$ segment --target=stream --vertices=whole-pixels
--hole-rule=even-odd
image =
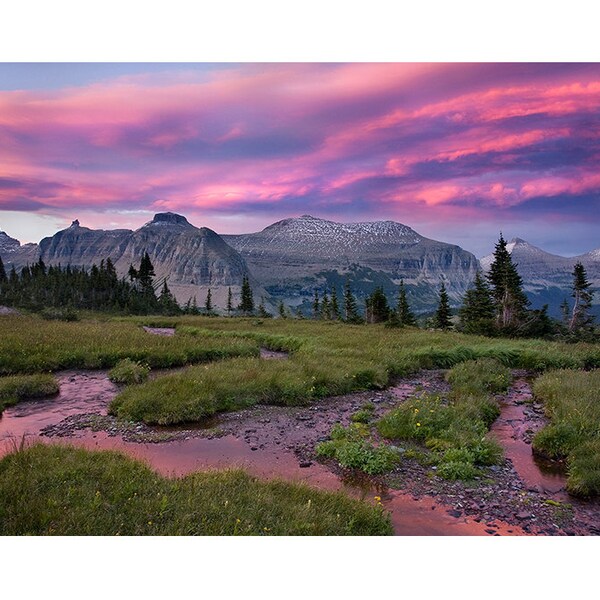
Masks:
[[[462,495],[431,495],[391,489],[335,472],[323,464],[312,460],[315,442],[326,438],[333,422],[348,422],[351,414],[367,400],[377,403],[378,411],[386,410],[418,389],[425,389],[437,381],[434,375],[421,374],[403,382],[387,392],[365,392],[326,400],[308,408],[260,407],[219,416],[212,428],[202,427],[153,428],[143,425],[133,425],[135,432],[174,436],[170,441],[132,441],[115,425],[96,432],[89,428],[60,428],[62,424],[81,415],[106,415],[108,405],[119,389],[103,371],[65,371],[57,374],[61,392],[52,398],[22,402],[5,410],[0,420],[0,456],[13,450],[24,438],[26,442],[67,443],[91,449],[116,449],[144,462],[166,476],[180,476],[202,469],[239,467],[262,479],[276,477],[328,490],[342,490],[354,497],[373,502],[376,495],[390,513],[396,535],[521,535],[534,532],[516,522],[510,524],[489,514],[478,516],[456,508],[468,503]],[[491,431],[501,443],[519,475],[532,492],[562,493],[564,476],[545,472],[534,462],[529,445],[522,441],[521,430],[529,426],[522,401],[531,392],[525,379],[518,379],[503,401],[502,414]]]

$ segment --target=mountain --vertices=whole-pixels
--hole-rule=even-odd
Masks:
[[[523,280],[523,287],[532,304],[532,308],[540,308],[545,304],[549,304],[550,314],[556,317],[560,316],[559,306],[565,298],[570,301],[571,288],[573,281],[572,273],[575,264],[579,261],[584,265],[589,281],[598,291],[595,297],[595,304],[600,304],[600,249],[593,250],[588,253],[570,258],[548,253],[520,238],[514,238],[507,243],[507,248],[518,271]],[[482,258],[480,262],[482,268],[486,273],[493,261],[493,253]]]
[[[185,217],[172,213],[159,213],[149,222],[136,231],[124,229],[110,230],[95,230],[83,227],[75,219],[70,227],[40,241],[33,254],[25,255],[14,253],[12,262],[19,266],[37,261],[40,257],[47,265],[60,264],[87,267],[104,259],[111,258],[120,276],[126,276],[131,264],[138,265],[144,252],[148,252],[154,265],[157,283],[167,278],[168,285],[181,303],[196,295],[199,305],[203,302],[209,286],[212,290],[213,300],[224,306],[228,286],[237,294],[243,278],[248,272],[244,259],[215,232],[205,227],[198,228],[190,224]],[[5,252],[0,247],[0,254],[4,260]],[[7,251],[6,256],[10,258],[11,254]]]
[[[435,306],[437,293],[441,280],[445,281],[452,298],[457,302],[472,280],[479,264],[475,256],[457,246],[427,239],[405,225],[391,221],[355,223],[338,223],[305,215],[276,222],[257,233],[234,235],[223,235],[224,240],[238,251],[246,261],[250,270],[271,296],[290,305],[307,307],[311,302],[315,288],[330,288],[335,285],[340,293],[347,278],[360,299],[369,293],[380,284],[392,299],[397,290],[397,284],[404,279],[409,297],[415,309],[424,310]]]
[[[25,264],[37,261],[37,244],[29,244],[21,245],[19,241],[11,237],[4,232],[0,231],[0,257],[8,271],[12,266],[19,267]]]

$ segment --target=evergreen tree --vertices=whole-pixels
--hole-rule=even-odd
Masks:
[[[320,318],[321,314],[320,307],[320,303],[318,291],[319,290],[315,289],[314,297],[312,305],[313,316],[314,320]]]
[[[344,313],[345,321],[349,323],[356,323],[360,321],[360,318],[357,311],[357,306],[355,298],[351,290],[350,285],[347,279],[344,288]]]
[[[494,324],[495,310],[490,289],[479,270],[476,274],[472,287],[467,290],[463,300],[463,304],[459,310],[460,324],[461,329],[468,333],[487,335],[492,335],[494,328]]]
[[[498,242],[495,247],[494,258],[487,277],[492,289],[492,296],[494,301],[497,325],[502,329],[516,330],[523,321],[529,301],[522,289],[523,282],[516,268],[508,251],[506,242],[501,234]]]
[[[228,290],[227,304],[226,307],[227,315],[230,316],[233,310],[233,299],[231,287],[229,287]]]
[[[450,319],[451,313],[449,305],[449,298],[446,289],[445,284],[442,282],[439,294],[439,300],[437,309],[434,318],[435,327],[443,330],[449,329],[451,325],[451,321]]]
[[[158,304],[160,308],[161,313],[171,315],[178,314],[180,310],[179,306],[175,298],[169,289],[165,278],[158,300]]]
[[[128,273],[129,278],[132,283],[138,280],[138,272],[131,263],[129,268]]]
[[[574,267],[573,274],[573,291],[571,295],[574,299],[574,304],[569,325],[569,331],[573,332],[585,329],[589,329],[593,325],[594,317],[590,313],[592,302],[593,294],[590,290],[591,285],[587,279],[587,275],[584,267],[581,262],[577,262]]]
[[[258,309],[258,315],[262,318],[272,318],[273,315],[267,311],[265,306],[264,297],[261,296],[261,300]]]
[[[212,297],[212,293],[210,288],[209,287],[207,294],[204,307],[206,312],[210,314],[213,310]]]
[[[330,308],[331,318],[335,320],[340,320],[341,316],[337,294],[337,291],[335,285],[332,288],[331,295]]]
[[[0,283],[6,282],[8,278],[7,277],[6,271],[2,260],[0,256]]]
[[[252,314],[255,308],[252,289],[251,288],[248,277],[244,275],[242,284],[241,293],[241,301],[239,306],[239,310],[246,315]]]
[[[196,295],[194,295],[192,299],[191,309],[191,313],[195,315],[199,314],[199,310],[198,308]]]
[[[280,301],[278,305],[278,311],[280,318],[286,319],[287,317],[287,315],[284,303],[282,302],[284,301]]]
[[[145,252],[141,260],[140,265],[138,272],[138,277],[142,290],[143,291],[148,292],[151,288],[153,291],[153,279],[155,275],[155,271],[149,256],[147,252]]]
[[[396,311],[397,318],[400,326],[416,326],[417,324],[416,319],[407,301],[406,292],[403,279],[399,285],[398,302]]]
[[[366,319],[367,323],[377,323],[387,321],[390,315],[390,311],[387,299],[381,286],[376,288],[371,295],[366,298]]]

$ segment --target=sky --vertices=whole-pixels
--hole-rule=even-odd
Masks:
[[[392,220],[406,224],[424,236],[460,245],[480,257],[491,252],[500,232],[508,239],[519,236],[550,252],[572,257],[600,246],[600,64],[522,63],[154,63],[0,63],[0,229],[23,242],[36,242],[77,220],[89,228],[138,228],[157,212],[172,211],[185,215],[191,223],[223,233],[255,232],[278,220],[305,214],[341,222]]]

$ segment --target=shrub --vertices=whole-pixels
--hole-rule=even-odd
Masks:
[[[116,383],[129,385],[141,383],[147,380],[151,368],[146,364],[126,358],[119,361],[114,368],[109,371],[109,376],[110,380]]]
[[[41,317],[46,320],[57,320],[61,321],[70,322],[78,321],[79,319],[78,313],[72,308],[45,308],[40,313]]]
[[[381,474],[392,469],[398,462],[400,458],[397,452],[383,444],[375,447],[368,437],[368,430],[358,424],[354,424],[346,429],[339,425],[333,427],[330,435],[332,439],[321,443],[316,446],[316,456],[322,456],[336,459],[343,468],[357,469],[371,475]]]
[[[558,422],[547,426],[535,434],[532,443],[533,450],[538,454],[551,459],[565,459],[573,449],[581,443],[581,436],[579,431],[573,424],[565,422]]]
[[[460,480],[467,481],[471,480],[478,475],[479,471],[473,464],[466,462],[444,462],[438,466],[437,473],[442,477],[449,480]]]

